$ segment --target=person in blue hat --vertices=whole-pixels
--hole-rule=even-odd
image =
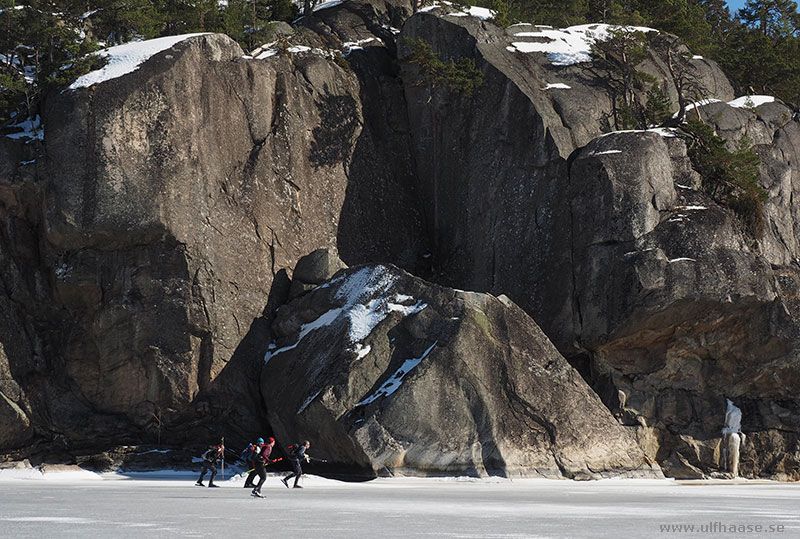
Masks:
[[[249,466],[248,470],[249,472],[244,485],[245,488],[254,488],[255,486],[253,482],[257,473],[257,472],[254,460],[258,452],[258,448],[264,444],[264,439],[260,436],[255,443],[250,443],[246,449],[242,453],[241,457]]]

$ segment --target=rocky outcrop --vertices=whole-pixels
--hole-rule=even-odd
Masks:
[[[315,455],[369,476],[377,474],[428,474],[457,473],[582,478],[594,478],[612,475],[659,476],[661,471],[642,462],[643,455],[630,431],[618,424],[577,372],[560,355],[534,322],[507,298],[452,290],[429,284],[392,266],[361,266],[340,272],[330,281],[281,308],[273,325],[277,339],[267,354],[261,380],[270,422],[280,440],[294,440],[312,436]]]
[[[101,452],[118,443],[177,442],[226,434],[231,444],[273,427],[280,440],[308,435],[335,462],[367,475],[397,471],[590,477],[644,470],[653,459],[674,477],[701,477],[721,470],[720,441],[727,397],[742,410],[747,443],[742,450],[741,475],[799,478],[798,365],[800,282],[797,211],[792,203],[800,169],[800,121],[782,102],[732,108],[733,89],[712,61],[691,60],[712,101],[691,111],[716,127],[732,147],[746,134],[761,158],[766,228],[764,238],[749,237],[732,213],[704,195],[680,129],[614,133],[608,77],[587,62],[569,63],[535,49],[551,40],[547,29],[526,24],[500,29],[488,22],[439,9],[414,15],[405,0],[351,0],[315,13],[276,42],[245,53],[225,35],[203,35],[180,41],[121,78],[48,97],[43,118],[46,137],[26,143],[3,138],[0,150],[0,449],[21,448],[20,457],[47,454],[107,462]],[[484,77],[472,96],[420,84],[406,58],[405,37],[428,41],[445,61],[471,56]],[[390,280],[351,304],[336,294],[366,267]],[[654,49],[639,67],[677,96],[663,57]],[[461,293],[420,281],[388,266],[358,266],[323,284],[335,271],[366,262],[390,263],[442,285],[491,294]],[[349,338],[357,317],[379,321],[358,339]],[[552,347],[550,341],[590,384],[599,401]],[[602,34],[602,26],[591,25],[571,32]],[[263,372],[263,354],[276,341]]]
[[[625,155],[629,150],[644,156],[669,180],[673,172],[669,159],[661,164],[643,145],[656,148],[668,140],[652,133],[625,133],[603,137],[583,149],[572,163],[572,176],[599,178],[596,191],[581,183],[572,195],[572,213],[589,217],[575,221],[572,231],[576,306],[580,316],[580,341],[592,354],[595,379],[609,385],[605,399],[625,423],[642,425],[643,432],[653,430],[660,439],[655,457],[666,464],[665,473],[681,477],[703,476],[721,465],[719,451],[726,396],[746,406],[750,432],[757,439],[771,431],[776,420],[754,409],[797,400],[797,378],[800,374],[791,304],[777,283],[778,275],[793,283],[798,273],[790,268],[774,269],[758,251],[751,248],[752,240],[744,234],[729,210],[720,207],[693,189],[656,181],[659,174],[633,172]],[[746,473],[791,474],[794,465],[774,467],[775,452],[750,453]],[[608,202],[622,203],[638,191],[640,204],[651,200],[654,219],[646,223],[647,211],[626,212]],[[647,177],[649,182],[638,184],[641,191],[612,181],[618,178]],[[783,433],[783,444],[792,444],[797,432],[792,427]],[[661,209],[663,216],[656,215],[661,200],[673,200]],[[767,373],[780,371],[777,381]]]
[[[355,263],[374,257],[413,267],[425,249],[402,167],[391,167],[382,155],[381,135],[392,130],[365,115],[361,103],[369,94],[352,70],[341,67],[313,33],[298,31],[296,49],[253,60],[225,35],[205,35],[180,41],[125,76],[50,97],[45,115],[46,137],[34,178],[12,174],[2,180],[3,210],[8,217],[2,235],[10,257],[35,270],[26,275],[9,262],[1,274],[10,295],[28,295],[10,304],[2,341],[2,421],[10,424],[1,447],[18,447],[34,432],[45,441],[58,437],[68,447],[110,444],[114,441],[167,438],[173,442],[227,432],[233,441],[255,429],[267,431],[257,387],[260,359],[269,340],[268,320],[264,315],[276,275],[281,283],[300,257],[320,247],[339,248]]]
[[[718,206],[701,192],[701,178],[692,171],[685,144],[677,130],[607,134],[611,100],[591,64],[562,65],[546,53],[525,53],[527,42],[547,43],[551,38],[538,27],[514,26],[504,32],[478,19],[433,12],[417,15],[404,26],[404,36],[423,39],[445,58],[472,57],[485,77],[472,98],[415,84],[413,68],[408,68],[406,92],[427,217],[434,240],[434,261],[443,275],[436,280],[458,287],[506,294],[535,318],[555,344],[585,376],[622,423],[639,426],[639,440],[648,455],[665,464],[665,472],[674,476],[702,476],[720,468],[719,446],[727,396],[744,409],[744,430],[753,433],[753,446],[744,452],[742,474],[798,477],[798,430],[784,419],[796,412],[798,360],[793,291],[796,287],[796,218],[791,200],[797,174],[798,122],[791,109],[777,102],[751,110],[731,107],[732,90],[714,64],[696,58],[697,72],[715,103],[700,108],[700,115],[714,124],[733,146],[746,133],[762,158],[762,183],[770,194],[765,206],[768,234],[757,241],[747,235],[729,210]],[[654,51],[640,68],[668,83],[663,60]],[[761,384],[776,368],[780,379]],[[771,411],[774,406],[787,411],[781,419]]]

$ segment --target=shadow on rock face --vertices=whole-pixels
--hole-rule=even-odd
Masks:
[[[354,142],[352,157],[347,165],[348,181],[344,201],[339,218],[337,241],[338,252],[343,261],[349,265],[373,262],[387,262],[395,264],[417,275],[425,275],[424,266],[429,264],[423,257],[428,244],[416,191],[417,180],[411,155],[409,130],[404,93],[392,57],[386,48],[376,46],[352,51],[347,58],[359,82],[359,91],[363,123],[360,134]]]
[[[326,83],[323,89],[324,94],[321,101],[317,102],[320,119],[320,124],[312,130],[312,136],[310,162],[316,168],[335,165],[344,162],[350,154],[353,137],[359,124],[356,100],[348,94],[340,95],[332,95]]]

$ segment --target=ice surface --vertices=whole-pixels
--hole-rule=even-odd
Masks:
[[[204,35],[203,32],[158,38],[149,40],[132,42],[104,49],[94,54],[108,59],[107,65],[80,77],[67,88],[73,90],[86,87],[120,77],[134,71],[143,63],[154,55],[170,48],[176,44],[186,39],[197,36]]]
[[[747,533],[747,538],[796,537],[800,534],[800,485],[746,481],[698,482],[612,480],[589,482],[457,478],[443,479],[381,479],[364,483],[342,483],[307,474],[302,481],[304,490],[286,489],[279,483],[279,475],[269,474],[262,491],[266,499],[251,499],[240,475],[217,481],[223,488],[211,489],[193,486],[197,473],[102,475],[103,480],[41,481],[0,481],[0,529],[5,537],[19,539],[51,537],[62,539],[204,537],[254,538],[258,537],[361,538],[459,537],[470,538],[585,538],[607,539],[671,536],[733,538],[738,534],[667,533],[662,526],[679,525],[707,526],[710,522],[758,526],[783,526],[783,533]]]

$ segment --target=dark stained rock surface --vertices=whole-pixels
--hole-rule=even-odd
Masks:
[[[281,308],[274,324],[276,341],[267,353],[261,383],[270,422],[280,440],[312,439],[313,454],[369,475],[458,473],[581,478],[596,478],[614,475],[659,476],[661,471],[642,463],[643,454],[629,428],[621,427],[573,367],[560,355],[532,319],[507,298],[453,290],[429,284],[392,266],[360,266],[338,273],[331,281]]]
[[[733,149],[745,135],[761,158],[761,182],[767,193],[764,237],[751,238],[731,211],[705,196],[680,129],[612,133],[611,101],[604,75],[588,63],[557,65],[544,52],[523,53],[527,43],[547,41],[543,28],[527,24],[500,29],[485,21],[436,10],[411,16],[411,3],[403,0],[349,0],[280,31],[287,39],[247,53],[226,36],[206,35],[181,41],[128,75],[46,99],[44,141],[1,139],[0,148],[0,452],[16,449],[22,457],[97,455],[120,444],[181,443],[226,434],[234,444],[274,429],[281,442],[303,435],[319,441],[329,457],[362,473],[451,471],[577,477],[641,473],[644,455],[674,477],[698,477],[718,472],[726,397],[742,409],[747,443],[742,451],[742,475],[800,478],[800,216],[793,201],[800,182],[800,122],[792,107],[779,102],[732,108],[733,89],[713,61],[692,59],[712,101],[691,111],[713,125]],[[414,297],[414,304],[377,295],[365,299],[363,316],[389,307],[385,317],[358,341],[347,341],[342,322],[305,334],[296,348],[275,354],[261,373],[267,345],[292,346],[306,325],[343,306],[321,283],[341,268],[370,262],[391,263],[448,289],[425,283],[386,265],[388,293]],[[472,96],[417,84],[405,38],[424,38],[447,61],[470,56],[484,75]],[[362,404],[407,360],[424,356],[395,393]],[[641,66],[677,100],[663,59],[654,49]],[[427,307],[415,314],[400,315],[423,297]],[[554,388],[568,387],[574,400],[565,402]],[[440,395],[433,406],[414,395]],[[274,388],[279,373],[292,383]]]
[[[177,440],[226,432],[243,440],[253,430],[267,432],[257,388],[260,361],[269,340],[268,318],[264,317],[274,279],[316,248],[341,248],[358,262],[374,257],[413,267],[424,251],[414,205],[406,201],[411,188],[400,181],[405,169],[390,166],[360,104],[369,90],[362,87],[355,73],[336,64],[331,53],[307,47],[261,59],[247,59],[235,42],[222,35],[206,35],[181,41],[126,76],[51,97],[45,118],[47,134],[35,179],[13,174],[2,179],[5,263],[2,278],[14,297],[4,308],[2,390],[15,407],[0,402],[0,419],[9,425],[3,447],[17,447],[29,433],[29,419],[44,440],[62,435],[69,445],[102,444],[102,440],[153,439],[163,430]],[[297,37],[319,48],[314,34]]]
[[[748,135],[762,159],[762,184],[770,194],[765,206],[767,235],[754,242],[728,209],[718,206],[700,191],[701,179],[692,170],[680,132],[660,131],[608,134],[609,100],[590,65],[554,65],[545,53],[521,53],[515,42],[549,39],[533,36],[542,29],[521,24],[502,31],[474,18],[424,12],[408,21],[402,34],[427,41],[446,58],[471,57],[484,75],[484,82],[471,97],[415,84],[413,67],[405,69],[406,93],[426,216],[433,239],[433,263],[442,274],[435,280],[455,287],[508,295],[537,321],[561,352],[579,368],[621,422],[640,425],[639,440],[649,456],[665,464],[665,474],[698,476],[717,470],[726,396],[743,406],[746,427],[753,435],[741,470],[753,476],[798,477],[798,428],[776,429],[773,405],[797,411],[800,364],[796,336],[796,209],[791,202],[797,184],[800,123],[790,108],[776,102],[749,109],[729,106],[733,93],[714,63],[696,59],[696,67],[714,103],[699,108],[700,116],[714,125],[734,149],[741,135]],[[668,83],[661,59],[655,53],[640,67]],[[774,451],[761,438],[776,441]]]

